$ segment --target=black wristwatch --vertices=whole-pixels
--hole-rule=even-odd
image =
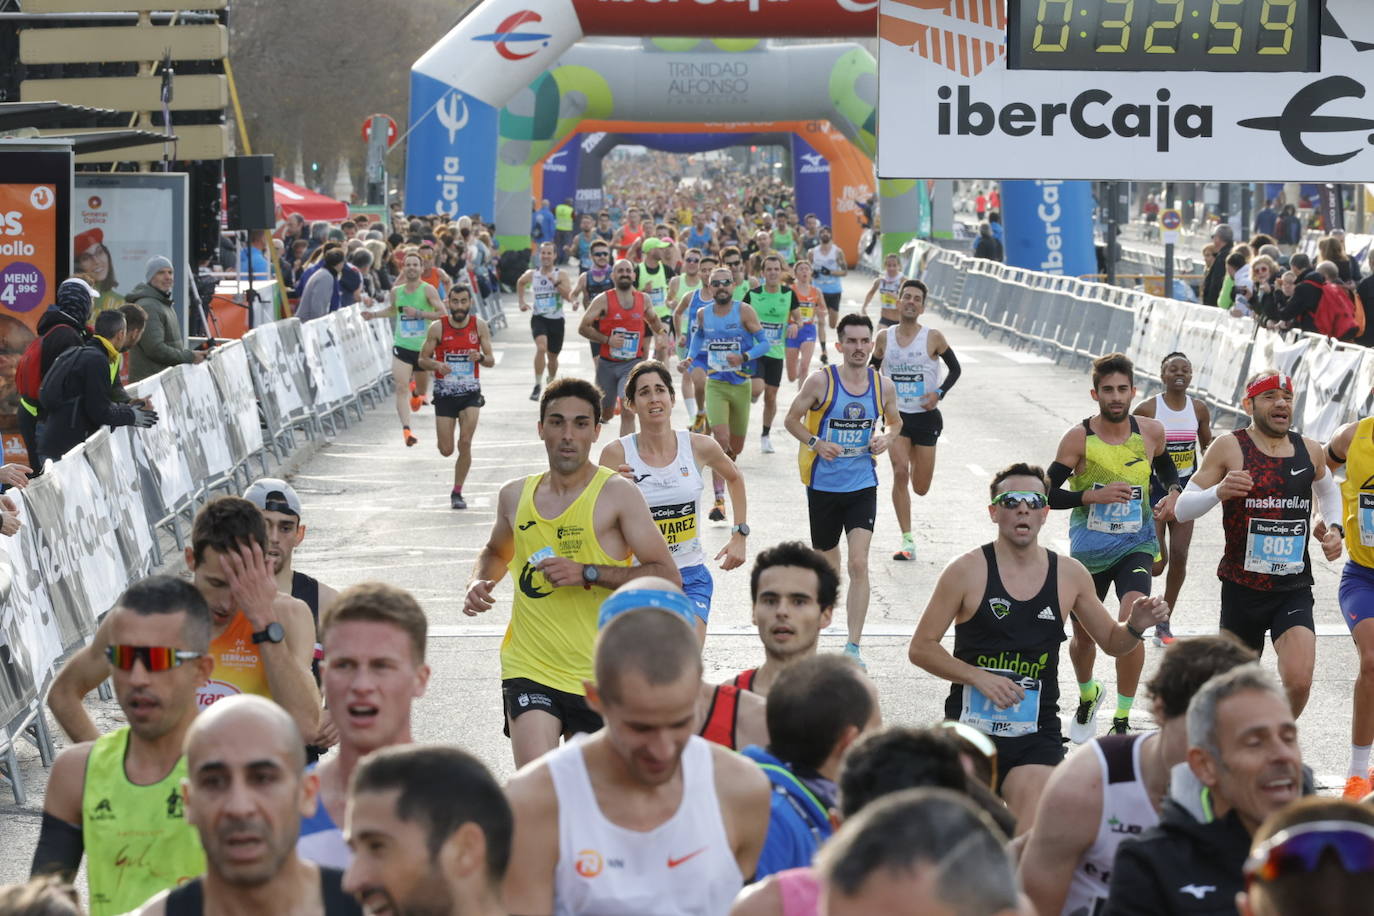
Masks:
[[[585,589],[590,589],[592,585],[597,583],[599,579],[599,571],[594,564],[584,564],[582,568],[582,577]]]
[[[279,622],[271,622],[267,627],[262,630],[252,634],[252,642],[257,645],[264,642],[279,643],[284,642],[285,634],[284,629]]]
[[[747,538],[750,534],[750,529],[747,523],[739,523],[731,528],[732,534],[737,533]]]

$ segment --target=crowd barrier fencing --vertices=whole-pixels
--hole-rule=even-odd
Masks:
[[[904,245],[906,275],[921,278],[929,287],[929,304],[942,314],[1016,346],[1032,349],[1060,364],[1082,370],[1097,356],[1122,351],[1134,361],[1137,385],[1145,395],[1161,391],[1160,368],[1164,356],[1176,351],[1186,353],[1194,368],[1192,395],[1205,401],[1217,426],[1227,416],[1235,427],[1246,423],[1241,403],[1244,380],[1260,370],[1276,368],[1295,378],[1294,428],[1319,441],[1327,441],[1341,425],[1367,415],[1374,407],[1374,351],[1314,334],[1292,331],[1282,334],[1259,327],[1252,319],[1233,317],[1219,308],[1176,301],[1099,283],[1030,271],[971,257],[918,240]]]
[[[218,493],[237,493],[318,436],[333,434],[391,396],[392,326],[388,321],[363,319],[359,305],[304,323],[294,317],[262,325],[214,348],[204,363],[174,366],[128,387],[131,397],[150,399],[160,421],[150,429],[101,429],[21,490],[10,490],[23,525],[14,537],[0,537],[0,776],[8,780],[17,805],[28,799],[15,752],[17,739],[33,742],[45,767],[52,762],[53,746],[42,706],[60,658],[90,641],[99,620],[128,585],[162,566],[165,539],[184,549],[190,524],[200,505]],[[505,325],[498,297],[478,298],[478,314]]]

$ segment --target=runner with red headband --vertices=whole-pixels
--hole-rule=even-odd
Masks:
[[[1297,718],[1308,700],[1315,661],[1315,636],[1309,536],[1316,535],[1328,560],[1339,559],[1343,535],[1340,492],[1325,462],[1322,445],[1291,430],[1295,389],[1291,378],[1271,369],[1250,377],[1242,404],[1253,425],[1216,439],[1174,507],[1179,521],[1194,520],[1222,503],[1225,549],[1217,571],[1221,582],[1221,627],[1259,653],[1267,630],[1278,655],[1278,670]],[[1312,505],[1314,497],[1322,520],[1312,526]]]

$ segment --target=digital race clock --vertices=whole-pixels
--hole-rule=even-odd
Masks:
[[[1319,72],[1321,0],[1007,0],[1007,67],[1012,70],[1280,72]]]

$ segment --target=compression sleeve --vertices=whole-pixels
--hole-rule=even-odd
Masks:
[[[1316,499],[1318,509],[1324,521],[1329,525],[1333,524],[1344,525],[1343,505],[1339,489],[1333,475],[1329,472],[1313,482],[1313,492]]]
[[[1080,491],[1072,491],[1064,489],[1063,485],[1072,472],[1070,468],[1057,461],[1051,464],[1048,470],[1048,475],[1050,483],[1049,502],[1050,507],[1054,509],[1069,509],[1083,506],[1082,498],[1084,494]]]
[[[1153,459],[1152,466],[1155,475],[1166,491],[1170,488],[1180,483],[1176,467],[1170,455],[1166,451]]]
[[[39,836],[31,868],[31,876],[58,874],[73,880],[80,865],[84,851],[83,832],[81,827],[71,824],[45,811],[42,816]]]
[[[1201,489],[1196,482],[1190,481],[1176,502],[1174,510],[1176,519],[1181,522],[1192,521],[1199,518],[1220,503],[1220,499],[1217,494],[1218,486],[1214,486],[1205,490]]]
[[[772,346],[765,331],[761,329],[754,336],[755,341],[753,345],[744,355],[746,359],[753,360],[767,355]]]
[[[962,370],[952,348],[948,347],[940,356],[944,362],[948,371],[939,388],[939,398],[943,399],[952,388],[959,378]]]

